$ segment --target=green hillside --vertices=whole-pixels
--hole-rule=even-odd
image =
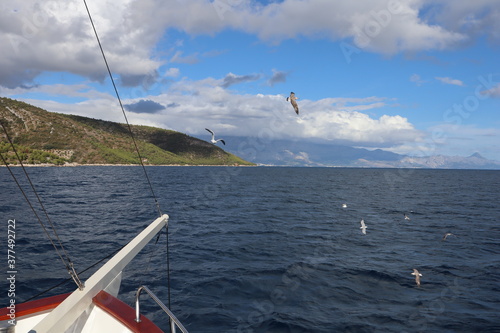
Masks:
[[[20,101],[0,97],[0,120],[6,128],[16,147],[17,153],[25,164],[48,164],[61,165],[74,163],[79,164],[139,164],[139,159],[126,124],[117,123],[78,116],[61,114],[50,112]],[[174,131],[146,126],[139,126],[131,125],[144,164],[149,165],[254,165],[232,154],[226,152],[219,147],[205,141]],[[6,138],[4,131],[0,127],[0,151],[9,164],[18,164],[17,158]]]

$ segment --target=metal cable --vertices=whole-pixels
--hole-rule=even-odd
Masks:
[[[83,0],[88,14],[89,19],[96,37],[102,55],[110,78],[116,95],[121,109],[127,125],[128,129],[136,150],[138,157],[151,191],[160,217],[162,216],[162,214],[159,203],[156,196],[151,182],[143,162],[142,157],[138,148],[137,143],[135,137],[133,133],[127,117],[120,97],[115,83],[108,63],[98,35],[97,31],[93,22],[91,14],[87,5],[86,0]]]
[[[20,303],[24,303],[39,297],[40,296],[64,284],[71,280],[72,279],[68,278],[58,284],[51,287],[27,299]],[[124,247],[128,244],[126,243],[119,248],[90,266],[79,272],[77,273],[80,275],[84,273],[90,269],[94,267],[103,261],[112,256],[118,252]]]
[[[32,182],[12,141],[6,128],[2,122],[0,122],[1,125],[17,159],[18,160],[27,179],[47,220],[54,235],[57,240],[59,247],[55,244],[47,228],[38,214],[12,171],[2,153],[0,154],[1,158],[23,195],[38,221],[58,255],[62,261],[68,272],[80,289],[83,289],[83,284],[80,280],[75,270],[69,255],[64,247],[55,227],[50,218]],[[65,258],[63,258],[62,251]]]
[[[116,95],[121,109],[127,125],[129,132],[133,142],[141,165],[153,196],[159,216],[162,216],[162,212],[157,198],[154,191],[153,187],[148,174],[144,165],[143,160],[138,147],[136,140],[129,122],[127,117],[117,88],[115,83],[101,43],[96,29],[89,9],[86,0],[83,0],[85,7],[97,41],[104,61]],[[167,255],[168,277],[168,301],[170,307],[170,276],[168,242],[168,226],[167,228]],[[151,262],[152,253],[150,259]],[[149,268],[149,262],[148,264],[148,270]],[[157,242],[159,238],[158,235]]]

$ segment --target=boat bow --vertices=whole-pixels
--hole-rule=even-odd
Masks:
[[[30,331],[31,333],[58,332],[65,332],[67,331],[78,332],[82,330],[78,327],[83,327],[90,315],[91,311],[94,306],[92,300],[101,290],[114,289],[117,291],[113,281],[121,276],[121,272],[125,267],[158,232],[164,227],[168,226],[168,215],[164,214],[153,222],[97,271],[90,277],[86,281],[83,290],[77,289],[60,304],[55,308]]]

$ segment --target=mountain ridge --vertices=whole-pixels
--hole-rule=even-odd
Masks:
[[[224,137],[236,147],[243,147],[245,149],[229,150],[245,159],[255,163],[265,165],[288,166],[333,167],[362,167],[385,168],[423,168],[446,169],[490,169],[495,170],[500,169],[500,162],[487,159],[477,152],[467,157],[438,155],[415,157],[395,153],[381,149],[370,150],[365,148],[358,148],[347,146],[323,143],[314,143],[295,140],[271,140],[267,142],[241,137],[229,137]]]

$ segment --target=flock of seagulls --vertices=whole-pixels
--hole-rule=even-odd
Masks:
[[[285,99],[290,102],[294,109],[297,115],[299,115],[299,109],[298,105],[296,101],[299,98],[297,97],[296,97],[294,92],[291,92],[289,96]],[[222,139],[215,139],[215,135],[213,131],[207,128],[205,128],[206,130],[212,134],[211,143],[216,144],[220,141],[223,145],[225,145],[225,141]]]
[[[299,97],[296,97],[294,92],[291,92],[289,96],[286,99],[293,107],[297,115],[299,115],[299,109],[298,105],[296,101]],[[211,129],[205,128],[212,136],[211,143],[216,144],[220,141],[224,146],[226,142],[222,139],[215,139],[215,134]],[[415,276],[415,281],[417,286],[420,286],[421,282],[420,283],[420,278],[422,275],[418,270],[414,268],[411,274]],[[364,219],[361,219],[360,223],[361,225],[360,227],[362,234],[366,235],[366,229],[369,227],[365,223]],[[443,242],[449,236],[456,236],[451,233],[447,233],[442,238]],[[410,217],[406,214],[404,214],[404,219],[407,221],[411,221]],[[347,208],[347,204],[343,203],[341,208]]]
[[[419,287],[421,283],[420,278],[422,276],[423,276],[417,269],[413,268],[413,273],[410,274],[414,275],[416,284]],[[361,219],[360,224],[360,228],[363,235],[366,235],[366,230],[368,227],[365,222],[364,219]],[[442,239],[442,241],[444,241],[450,236],[459,237],[451,233],[445,233],[445,234]],[[411,218],[406,214],[404,214],[404,219],[410,222]],[[342,207],[343,208],[347,208],[347,204],[343,202]]]

